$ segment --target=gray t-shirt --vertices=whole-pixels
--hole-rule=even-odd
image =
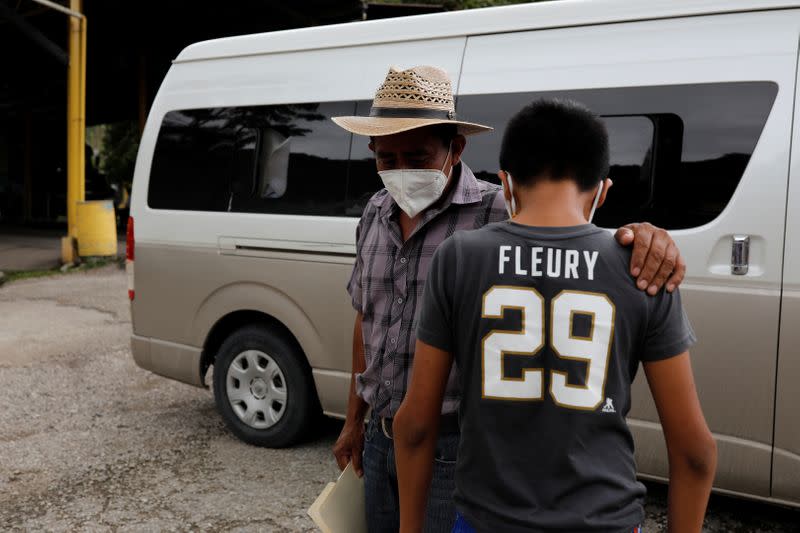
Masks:
[[[682,354],[696,339],[683,310],[678,291],[650,297],[636,288],[629,270],[630,250],[619,246],[609,233],[592,225],[559,228],[531,227],[502,221],[470,232],[457,232],[440,246],[432,260],[418,323],[417,339],[454,354],[462,392],[460,408],[461,436],[456,474],[455,502],[459,511],[478,532],[569,531],[628,531],[643,521],[644,486],[635,479],[634,443],[625,419],[631,404],[630,386],[640,361],[654,361]]]

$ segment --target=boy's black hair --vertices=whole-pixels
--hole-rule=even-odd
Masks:
[[[609,153],[607,129],[601,119],[582,104],[568,100],[540,99],[529,104],[512,117],[507,126],[503,139],[500,154],[500,168],[511,173],[514,184],[532,185],[541,179],[563,180],[570,179],[576,181],[581,191],[591,190],[609,173]]]

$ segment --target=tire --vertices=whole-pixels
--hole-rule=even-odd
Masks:
[[[304,355],[292,342],[264,326],[250,325],[235,331],[222,344],[216,358],[213,379],[215,401],[219,412],[230,430],[241,440],[252,445],[277,448],[290,446],[302,438],[319,413],[319,405],[312,377]]]

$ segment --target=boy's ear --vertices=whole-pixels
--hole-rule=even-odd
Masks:
[[[610,178],[606,178],[603,183],[603,190],[601,193],[598,203],[597,208],[600,208],[604,203],[606,199],[608,193],[613,184],[613,182]]]
[[[374,141],[370,140],[369,144],[368,142],[368,147],[370,151],[375,152],[375,148]]]

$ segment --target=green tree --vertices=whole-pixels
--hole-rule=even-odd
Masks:
[[[103,151],[101,155],[101,169],[108,179],[109,183],[114,183],[122,185],[129,189],[132,182],[136,157],[140,138],[138,127],[135,121],[127,121],[107,125],[103,140]]]

